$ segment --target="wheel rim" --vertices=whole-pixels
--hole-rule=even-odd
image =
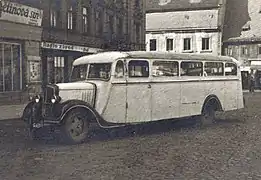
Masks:
[[[71,120],[69,128],[69,133],[70,133],[72,137],[77,137],[81,135],[83,133],[84,129],[84,121],[82,117],[76,116]]]

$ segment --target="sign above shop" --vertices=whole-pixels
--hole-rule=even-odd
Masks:
[[[55,43],[47,42],[42,42],[41,45],[42,48],[52,49],[61,50],[70,51],[74,51],[90,53],[95,53],[103,51],[101,50],[103,49],[95,48],[80,46],[64,44]]]
[[[43,11],[39,9],[35,8],[34,8],[20,4],[7,1],[0,0],[0,20],[4,20],[14,22],[20,23],[37,26],[41,26],[42,23]]]

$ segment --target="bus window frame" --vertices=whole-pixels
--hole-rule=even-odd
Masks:
[[[178,60],[179,62],[179,77],[200,77],[200,78],[204,77],[203,72],[204,74],[204,61],[200,60]],[[181,66],[182,62],[192,62],[201,63],[202,64],[201,69],[202,67],[201,74],[200,76],[195,76],[181,75],[181,70],[182,70]]]

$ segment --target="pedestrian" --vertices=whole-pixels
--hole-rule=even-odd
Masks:
[[[253,72],[251,72],[250,77],[249,87],[249,91],[252,93],[254,93],[254,91],[255,81]]]

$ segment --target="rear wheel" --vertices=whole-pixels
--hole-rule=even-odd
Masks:
[[[207,126],[212,124],[215,123],[216,118],[215,115],[216,111],[214,106],[212,105],[214,104],[209,103],[205,105],[202,111],[202,113],[200,117],[199,118],[200,120],[199,124],[200,122],[200,126]]]
[[[88,118],[88,114],[83,110],[79,109],[75,109],[70,112],[69,113],[65,119],[64,127],[64,131],[66,136],[66,140],[69,141],[70,144],[76,144],[84,142],[87,138],[89,133],[90,125],[89,119]]]

